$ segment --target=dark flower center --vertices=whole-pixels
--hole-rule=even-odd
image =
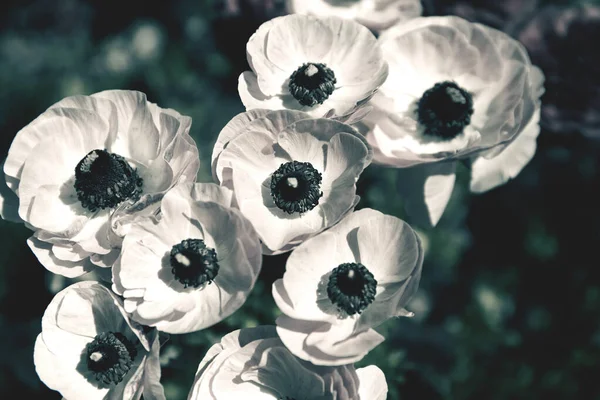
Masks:
[[[324,64],[320,63],[305,63],[290,75],[289,90],[292,95],[301,105],[311,107],[324,102],[333,92],[335,88],[336,80],[334,72]]]
[[[189,286],[198,288],[208,283],[209,284],[214,280],[218,273],[220,267],[217,261],[217,255],[215,250],[205,245],[204,241],[200,239],[186,239],[173,246],[170,252],[170,262],[173,274],[178,281],[183,284],[186,289]]]
[[[283,164],[272,174],[270,183],[271,195],[277,207],[289,214],[297,213],[303,213],[311,210],[319,204],[319,199],[323,194],[320,189],[320,184],[322,180],[321,174],[308,162],[291,161]]]
[[[87,368],[93,373],[97,381],[107,385],[120,383],[131,368],[137,354],[136,345],[119,332],[104,332],[95,336],[94,340],[87,345],[85,352]]]
[[[78,199],[83,207],[93,212],[99,209],[112,208],[124,201],[130,199],[137,200],[142,192],[143,181],[125,159],[119,155],[102,150],[96,149],[87,154],[77,165],[75,169],[75,181],[74,185]]]
[[[327,294],[332,303],[349,315],[359,314],[375,300],[377,282],[373,275],[365,266],[360,263],[344,263],[333,269],[329,278],[327,286]]]
[[[452,139],[460,134],[466,126],[470,123],[473,112],[473,99],[471,94],[453,82],[445,81],[434,85],[431,89],[425,91],[418,103],[417,113],[418,121],[423,127],[426,135],[434,136],[445,139]]]

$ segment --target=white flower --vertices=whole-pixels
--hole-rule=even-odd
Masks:
[[[193,140],[189,135],[191,119],[169,109],[162,109],[146,100],[144,93],[129,91],[106,91],[87,96],[75,96],[66,98],[52,106],[18,133],[13,141],[4,165],[7,186],[18,196],[18,202],[8,198],[3,205],[3,217],[11,215],[8,205],[17,203],[19,217],[35,232],[27,242],[42,264],[51,271],[69,277],[75,277],[91,270],[94,264],[104,267],[110,266],[118,254],[121,240],[130,223],[141,215],[153,213],[162,194],[178,182],[195,180],[199,165],[198,152]]]
[[[48,387],[61,393],[66,400],[87,399],[139,399],[143,393],[144,399],[153,400],[165,399],[163,389],[160,384],[159,341],[157,331],[153,329],[148,330],[128,320],[120,299],[99,283],[90,281],[84,281],[72,285],[58,293],[49,304],[42,319],[42,331],[36,339],[34,353],[35,368],[40,378]]]
[[[313,119],[308,114],[298,111],[281,110],[277,111],[253,110],[238,115],[231,120],[220,133],[213,151],[213,174],[217,182],[234,190],[237,206],[255,227],[263,243],[265,254],[281,253],[290,250],[306,239],[333,225],[354,208],[359,199],[356,195],[356,182],[360,174],[371,161],[371,150],[362,136],[350,126],[330,119]]]
[[[291,109],[305,111],[316,117],[348,115],[369,98],[387,78],[387,67],[375,37],[367,28],[353,21],[334,17],[319,18],[312,16],[294,14],[273,19],[262,24],[247,42],[248,61],[252,69],[241,74],[239,78],[238,90],[242,101],[247,110],[258,108],[269,109]]]
[[[359,361],[372,349],[383,341],[383,337],[372,328],[395,316],[411,316],[404,308],[417,289],[421,274],[423,259],[423,251],[420,240],[410,226],[398,218],[370,209],[362,209],[351,214],[334,227],[307,241],[293,251],[288,259],[284,276],[273,284],[273,296],[283,315],[277,319],[277,330],[281,339],[294,355],[318,365],[341,365]]]
[[[135,224],[124,238],[121,255],[113,267],[113,290],[125,298],[125,310],[131,314],[134,320],[170,333],[184,333],[200,330],[219,322],[241,307],[253,287],[261,267],[262,257],[259,239],[251,225],[236,209],[231,208],[232,194],[229,189],[206,183],[186,183],[177,186],[169,191],[161,201],[161,219],[148,218]]]
[[[387,384],[383,372],[373,365],[355,370],[354,365],[345,365],[337,367],[316,366],[294,357],[278,338],[274,326],[260,326],[255,328],[237,330],[224,336],[221,341],[210,348],[199,366],[188,400],[201,400],[210,399],[217,400],[233,398],[237,395],[245,399],[260,400],[294,399],[299,400],[385,400],[387,395]]]
[[[540,106],[539,98],[543,92],[543,76],[540,70],[531,64],[529,57],[521,44],[500,31],[456,17],[425,17],[411,20],[393,27],[383,33],[379,40],[390,69],[388,78],[372,100],[375,110],[367,116],[368,140],[374,146],[375,160],[380,163],[401,168],[415,166],[421,167],[405,171],[399,179],[408,203],[418,207],[420,199],[426,203],[425,215],[434,226],[445,207],[454,186],[456,161],[463,160],[472,164],[473,174],[472,190],[477,191],[487,190],[515,176],[530,160],[535,150],[535,139],[539,131],[536,115]],[[527,136],[528,140],[518,140],[522,136]],[[503,157],[490,162],[502,153]],[[493,175],[493,181],[486,182]]]
[[[386,29],[397,23],[420,16],[423,10],[421,4],[421,0],[287,0],[287,7],[290,13],[307,14],[321,16],[336,16],[357,21],[372,30],[378,32]]]

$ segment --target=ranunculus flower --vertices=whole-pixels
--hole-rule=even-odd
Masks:
[[[159,220],[148,218],[133,225],[123,241],[122,251],[113,268],[113,290],[125,298],[124,307],[134,320],[170,333],[186,333],[206,328],[222,320],[242,306],[253,287],[261,267],[262,257],[259,239],[252,226],[237,209],[231,208],[232,194],[229,189],[210,183],[184,183],[173,188],[165,195],[161,203]]]
[[[506,181],[527,164],[535,150],[535,138],[539,131],[536,116],[540,106],[539,98],[543,92],[543,75],[539,69],[532,65],[522,45],[502,32],[455,17],[424,17],[411,20],[387,30],[379,39],[390,68],[390,76],[372,100],[375,110],[366,117],[367,136],[374,149],[376,162],[400,168],[422,166],[404,172],[399,183],[407,198],[407,203],[418,205],[424,200],[428,222],[435,226],[444,209],[454,186],[456,162],[463,160],[471,164],[472,173],[471,189],[478,192],[487,190]],[[503,153],[502,162],[487,163]],[[502,178],[491,181],[484,180],[491,175]],[[517,140],[522,134],[534,140]]]
[[[318,365],[341,365],[359,361],[372,349],[385,339],[372,328],[393,317],[413,315],[404,308],[417,290],[421,274],[424,253],[419,237],[408,224],[398,218],[370,209],[362,209],[351,214],[332,228],[305,242],[292,252],[288,259],[284,276],[273,284],[273,296],[283,315],[277,319],[277,330],[281,339],[294,355]]]
[[[259,400],[275,400],[284,399],[307,400],[321,399],[342,400],[385,400],[387,395],[387,384],[383,372],[374,365],[363,368],[355,369],[353,365],[346,365],[335,367],[316,366],[294,357],[279,339],[274,326],[261,326],[238,330],[225,335],[220,342],[210,348],[199,366],[188,400],[202,400],[209,399],[218,400],[240,396],[246,399]]]
[[[517,37],[527,48],[533,61],[542,68],[546,77],[546,92],[543,99],[541,123],[544,128],[553,132],[580,132],[592,138],[600,138],[600,52],[590,49],[590,39],[600,37],[600,7],[591,5],[574,7],[548,7],[543,9],[533,17]]]
[[[122,301],[107,288],[97,282],[83,281],[74,284],[59,292],[49,304],[42,319],[42,331],[36,339],[34,353],[35,368],[41,380],[50,388],[59,392],[66,400],[87,399],[121,399],[125,400],[140,399],[141,395],[148,400],[164,400],[165,396],[160,382],[159,343],[158,332],[154,329],[147,329],[129,320],[123,308]]]
[[[239,114],[228,123],[220,133],[213,151],[213,173],[215,181],[234,190],[237,206],[255,227],[262,241],[265,254],[283,253],[290,250],[308,238],[335,224],[356,206],[359,198],[356,194],[356,181],[363,170],[370,164],[372,152],[364,138],[349,125],[330,119],[315,119],[303,112],[286,110],[272,111],[259,109]]]
[[[511,34],[515,32],[519,27],[536,9],[539,3],[539,0],[504,0],[500,1],[494,0],[422,0],[426,11],[427,15],[455,15],[470,21],[484,24]]]
[[[272,19],[261,25],[247,42],[247,57],[252,70],[240,74],[238,89],[242,101],[247,110],[258,108],[275,110],[288,109],[305,111],[315,117],[330,116],[344,116],[350,114],[376,91],[387,77],[387,65],[383,58],[375,36],[365,27],[356,22],[336,17],[318,17],[295,14]]]
[[[197,147],[189,134],[191,119],[169,109],[162,109],[146,100],[144,93],[129,91],[105,91],[88,96],[75,96],[66,98],[55,104],[19,132],[13,141],[4,165],[7,186],[18,196],[18,201],[3,201],[3,217],[12,215],[10,205],[18,205],[18,216],[35,232],[27,242],[42,264],[51,271],[69,277],[75,277],[91,270],[95,264],[103,267],[110,266],[118,254],[121,240],[131,222],[141,215],[152,213],[164,192],[178,182],[195,181],[199,163]]]
[[[292,13],[306,14],[320,16],[336,16],[357,21],[375,32],[379,32],[388,28],[396,23],[420,16],[422,12],[421,0],[287,0],[287,4],[288,10]]]

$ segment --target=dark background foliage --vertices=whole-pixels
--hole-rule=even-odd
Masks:
[[[598,20],[557,35],[550,20],[578,2],[563,0],[423,0],[427,15],[455,14],[502,29],[516,37],[523,37],[536,63],[543,67],[548,78],[545,99],[552,108],[545,111],[536,157],[514,181],[480,196],[467,193],[468,171],[462,170],[448,209],[435,230],[421,230],[427,250],[421,289],[409,308],[417,314],[416,318],[391,320],[381,327],[388,339],[359,364],[376,364],[385,371],[390,388],[389,399],[600,399],[600,272],[597,249],[600,245],[600,143],[597,136],[600,88],[597,42]],[[4,157],[16,132],[62,97],[116,88],[141,90],[160,106],[173,108],[193,118],[192,132],[203,158],[199,181],[211,181],[209,160],[217,133],[232,116],[244,110],[237,95],[237,76],[246,69],[245,42],[261,22],[282,12],[281,2],[253,0],[185,0],[163,1],[133,0],[4,0],[0,5],[0,151]],[[47,389],[36,376],[32,359],[33,343],[40,330],[40,319],[52,295],[72,282],[45,271],[25,245],[30,232],[23,226],[0,221],[0,393],[21,398],[60,399],[60,395]],[[270,296],[270,284],[282,274],[286,256],[266,257],[260,278],[246,305],[228,319],[210,329],[187,335],[172,336],[162,349],[163,381],[168,400],[185,400],[199,362],[208,347],[226,333],[242,327],[273,323],[278,312]],[[395,170],[371,166],[359,180],[360,205],[403,217],[402,200],[395,191]],[[522,35],[538,15],[544,16],[542,35]]]

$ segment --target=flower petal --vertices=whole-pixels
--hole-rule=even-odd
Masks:
[[[472,192],[481,193],[492,189],[500,185],[517,176],[520,172],[534,156],[536,148],[536,140],[540,130],[539,122],[540,114],[539,108],[534,117],[527,126],[501,153],[490,159],[479,156],[474,159],[471,168],[471,179],[470,188]]]
[[[213,148],[211,163],[214,178],[217,183],[220,183],[221,179],[220,173],[221,171],[216,168],[217,164],[217,160],[221,153],[230,141],[239,135],[245,132],[246,127],[253,121],[266,115],[270,111],[266,109],[257,109],[241,113],[230,120],[220,132]]]
[[[361,263],[365,265],[374,275],[379,284],[399,282],[408,278],[416,269],[421,268],[418,264],[422,259],[423,250],[415,232],[407,223],[395,217],[387,215],[374,216],[358,227],[357,240]]]
[[[276,319],[277,327],[277,332],[281,340],[292,353],[296,356],[317,365],[322,365],[335,366],[349,364],[359,361],[372,349],[382,342],[385,338],[373,330],[362,332],[335,345],[330,344],[326,344],[322,341],[330,331],[331,325],[326,323],[302,321],[293,319],[283,315]],[[316,336],[312,346],[307,343],[308,335],[314,335],[316,331],[321,334]]]
[[[363,368],[358,368],[356,371],[360,381],[359,390],[359,399],[382,400],[386,400],[388,391],[388,386],[386,380],[385,375],[381,369],[374,365],[370,365]]]
[[[43,266],[50,271],[57,274],[70,278],[74,278],[91,271],[94,267],[89,260],[84,260],[73,262],[62,260],[56,257],[52,252],[52,244],[40,240],[32,236],[27,240],[27,244]]]
[[[435,226],[441,217],[451,196],[454,187],[456,162],[443,162],[445,163],[425,164],[409,168],[400,169],[398,172],[398,187],[400,192],[405,198],[405,209],[415,223],[428,227]]]

